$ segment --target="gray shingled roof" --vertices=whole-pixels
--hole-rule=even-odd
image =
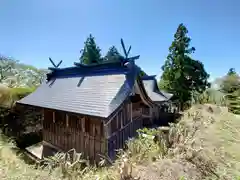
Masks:
[[[133,83],[129,83],[130,81],[134,82],[135,78],[133,76],[131,80],[124,74],[117,74],[113,75],[108,75],[90,76],[83,78],[79,77],[59,78],[50,80],[48,83],[43,83],[36,91],[24,98],[17,103],[41,107],[54,109],[71,112],[82,114],[85,114],[102,117],[107,117],[118,108],[120,104],[124,101],[131,91]]]
[[[168,100],[164,95],[160,93],[156,86],[156,80],[154,79],[150,79],[146,80],[143,80],[144,87],[148,95],[151,99],[152,101],[159,102],[166,101]]]

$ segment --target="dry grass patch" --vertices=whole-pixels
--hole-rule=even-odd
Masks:
[[[158,140],[156,144],[152,138],[140,135],[139,138],[128,141],[128,151],[120,151],[118,160],[109,167],[105,167],[81,166],[86,162],[82,160],[79,154],[75,153],[75,156],[70,157],[68,154],[59,154],[48,161],[48,166],[43,167],[36,169],[26,164],[10,151],[9,143],[3,144],[1,140],[0,169],[0,179],[35,179],[40,180],[45,179],[56,180],[54,179],[99,180],[131,180],[135,179],[146,180],[170,180],[189,179],[193,180],[212,179],[235,179],[240,176],[240,118],[228,112],[226,108],[209,105],[198,105],[185,112],[183,117],[178,124],[172,124],[168,133],[158,130],[145,130],[149,135],[157,134]],[[106,158],[102,162],[103,165],[107,162]],[[57,168],[52,167],[57,166]]]
[[[238,149],[240,148],[240,119],[230,113],[228,113],[226,108],[209,105],[198,105],[193,107],[185,113],[181,121],[177,124],[171,126],[168,136],[169,149],[166,156],[154,163],[144,166],[139,167],[139,171],[138,172],[143,179],[154,179],[158,180],[169,179],[213,179],[235,179],[240,176],[240,153]]]

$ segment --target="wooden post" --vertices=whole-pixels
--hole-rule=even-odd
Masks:
[[[41,122],[43,128],[44,116],[44,108],[42,108],[42,113]]]
[[[132,123],[132,101],[130,104],[130,111],[131,121]]]
[[[154,108],[150,107],[150,121],[152,125],[153,115],[153,109]]]
[[[66,116],[66,127],[69,127],[69,117],[67,113]]]
[[[119,122],[120,120],[118,115],[116,115],[117,128],[117,129],[121,129],[121,128],[120,126],[119,128]],[[120,125],[121,127],[121,123]]]
[[[120,116],[121,126],[121,130],[122,129],[124,125],[123,120],[123,108],[121,108],[120,112],[119,110]]]
[[[111,132],[110,134],[111,131],[111,127],[110,124],[104,124],[104,134],[105,138],[111,137],[110,136]]]
[[[85,132],[85,117],[81,118],[81,121],[82,131]]]
[[[55,123],[55,111],[53,111],[53,123]]]

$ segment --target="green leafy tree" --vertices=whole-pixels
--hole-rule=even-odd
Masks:
[[[85,41],[83,50],[81,50],[80,62],[83,64],[90,65],[90,64],[101,63],[102,61],[101,54],[101,50],[97,45],[95,41],[95,38],[90,34],[86,41]]]
[[[209,74],[205,71],[204,66],[200,61],[194,60],[189,56],[195,51],[195,48],[190,46],[191,39],[187,35],[188,31],[186,27],[181,23],[178,27],[176,32],[174,36],[174,39],[169,49],[169,55],[168,55],[164,65],[162,67],[163,72],[160,83],[160,88],[162,88],[169,92],[174,94],[174,98],[179,101],[182,109],[184,104],[192,99],[193,94],[196,92],[203,92],[209,85],[207,79],[209,78]]]

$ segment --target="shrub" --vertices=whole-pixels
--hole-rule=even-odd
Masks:
[[[19,100],[23,98],[28,95],[34,91],[35,91],[36,88],[34,87],[32,88],[12,88],[11,90],[12,96],[14,100]]]

